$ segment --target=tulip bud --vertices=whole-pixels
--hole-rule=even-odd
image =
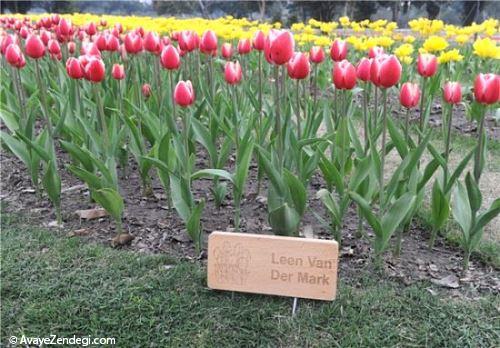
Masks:
[[[15,36],[7,34],[1,38],[1,43],[0,48],[1,46],[1,51],[2,55],[5,55],[7,48],[10,44],[15,43],[17,42],[17,38]]]
[[[400,80],[402,71],[402,67],[398,59],[393,55],[379,55],[373,59],[370,70],[370,74],[371,80],[376,86],[383,88],[389,88],[397,84]]]
[[[277,65],[282,65],[288,62],[292,57],[294,53],[294,45],[295,45],[293,37],[291,33],[285,30],[274,30],[274,29],[270,31],[265,44],[265,55],[267,60]]]
[[[461,100],[462,95],[461,86],[459,82],[446,82],[443,88],[443,98],[446,103],[451,104],[456,104],[460,102]]]
[[[477,102],[488,105],[494,104],[500,101],[500,76],[493,74],[483,74],[479,73],[477,76],[474,83],[474,95]]]
[[[33,35],[29,35],[25,43],[25,51],[28,56],[34,59],[38,59],[44,56],[45,54],[45,47],[42,41],[39,36],[32,34]]]
[[[91,36],[95,35],[97,31],[97,27],[95,23],[93,22],[91,22],[86,26],[85,31],[89,36]]]
[[[90,81],[96,83],[100,82],[104,79],[105,75],[105,66],[102,60],[99,58],[92,56],[91,56],[88,62],[85,66],[85,78]]]
[[[124,46],[125,48],[127,53],[132,54],[136,54],[142,51],[143,47],[143,44],[141,36],[135,33],[131,32],[130,32],[126,34],[124,41]]]
[[[333,73],[333,83],[337,89],[352,89],[356,84],[356,69],[351,63],[346,60],[344,60],[335,63],[332,73]]]
[[[183,107],[186,107],[190,105],[194,102],[195,98],[194,91],[190,80],[186,81],[179,81],[175,88],[174,93],[174,101],[179,105]]]
[[[250,53],[252,47],[251,43],[249,39],[240,39],[238,43],[237,49],[239,54],[242,55]]]
[[[114,64],[112,68],[112,77],[117,80],[121,80],[125,78],[125,73],[124,66],[120,64]]]
[[[358,64],[356,70],[357,78],[365,82],[370,81],[370,72],[372,60],[365,57],[363,57]]]
[[[236,62],[226,62],[225,67],[225,79],[227,83],[233,85],[237,84],[241,81],[242,75],[242,70],[240,65],[238,61],[234,61]]]
[[[47,46],[50,39],[51,39],[51,35],[48,31],[44,30],[41,30],[39,36],[45,46]]]
[[[256,32],[255,33],[252,42],[253,48],[259,51],[263,51],[265,47],[266,38],[264,33],[260,30]]]
[[[374,46],[369,49],[368,56],[370,58],[374,58],[379,55],[384,54],[384,49],[382,47]]]
[[[325,54],[323,48],[319,46],[312,46],[309,53],[310,61],[313,63],[319,64],[319,63],[323,62],[325,58]]]
[[[163,49],[160,56],[160,61],[162,66],[166,69],[170,70],[174,70],[178,69],[181,63],[180,58],[179,52],[176,47],[175,47],[171,45],[166,45]]]
[[[160,50],[160,40],[158,35],[154,32],[149,32],[145,35],[144,40],[144,48],[149,52],[156,54],[158,54]]]
[[[199,38],[197,34],[193,31],[183,30],[178,37],[179,48],[183,51],[190,52],[197,48],[199,44]]]
[[[305,79],[309,75],[310,69],[310,65],[309,60],[306,54],[300,52],[296,52],[287,64],[287,68],[289,77],[293,79]]]
[[[20,30],[19,33],[20,36],[24,39],[26,39],[29,34],[29,32],[28,28],[27,28],[23,26]]]
[[[417,69],[419,74],[424,77],[430,77],[434,75],[436,73],[438,64],[437,59],[437,57],[431,54],[419,54],[417,61]]]
[[[22,67],[20,63],[24,60],[22,51],[21,50],[17,44],[13,43],[8,46],[5,53],[5,58],[9,64],[10,64],[15,67],[20,68]]]
[[[68,76],[74,79],[80,79],[84,77],[84,72],[81,64],[79,60],[73,57],[70,57],[66,62],[66,69]]]
[[[148,99],[151,95],[151,86],[147,83],[143,85],[141,89],[143,95],[145,99]]]
[[[217,50],[217,37],[214,31],[210,30],[206,30],[203,34],[201,38],[200,45],[200,51],[204,53],[211,54],[212,54],[212,52]]]
[[[332,44],[330,51],[330,53],[332,60],[336,62],[344,60],[347,56],[347,44],[344,40],[336,39]]]
[[[71,41],[72,42],[68,42],[67,47],[68,45],[68,50],[70,54],[74,54],[74,53],[76,50],[76,46],[75,42]]]
[[[407,108],[409,109],[414,107],[417,106],[420,99],[420,90],[418,84],[414,83],[407,82],[402,85],[400,93],[400,102],[402,106]]]
[[[58,28],[59,31],[61,35],[65,36],[69,36],[71,34],[72,30],[72,25],[71,21],[64,18],[62,18],[59,23]]]
[[[120,48],[120,43],[118,38],[113,35],[108,35],[106,39],[106,50],[113,52],[115,52],[119,50]]]
[[[49,53],[53,55],[58,55],[61,53],[61,49],[59,44],[58,41],[52,39],[50,40],[49,40],[47,48]]]
[[[227,60],[231,58],[233,52],[232,51],[232,47],[231,43],[224,43],[221,47],[221,54],[223,58],[227,59]]]

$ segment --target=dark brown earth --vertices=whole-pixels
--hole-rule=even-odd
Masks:
[[[452,296],[473,296],[485,292],[500,293],[500,272],[472,257],[470,270],[466,275],[461,272],[462,254],[460,250],[445,243],[443,239],[438,239],[435,248],[431,251],[427,248],[428,232],[416,221],[408,234],[404,236],[401,258],[394,258],[390,252],[386,253],[383,277],[395,279],[406,285],[422,281],[429,281],[436,284],[428,288],[431,293],[443,288]],[[128,172],[130,176],[120,178],[121,192],[125,200],[124,228],[135,237],[129,245],[121,246],[125,249],[147,253],[164,253],[180,258],[205,260],[205,253],[196,256],[192,243],[186,235],[182,221],[173,209],[168,209],[165,194],[158,180],[154,178],[153,182],[154,198],[143,198],[135,163],[131,160]],[[23,221],[29,225],[53,227],[55,216],[47,197],[40,199],[35,195],[23,163],[2,148],[0,155],[1,173],[1,199],[4,212],[17,214],[24,217]],[[79,219],[75,214],[77,210],[98,208],[90,202],[87,188],[63,167],[69,163],[68,155],[60,152],[60,170],[62,177],[62,207],[64,224],[63,228],[68,238],[80,238],[86,241],[109,245],[116,232],[114,223],[107,217],[90,220]],[[340,264],[340,276],[344,281],[358,284],[361,275],[372,270],[370,239],[373,235],[371,229],[365,224],[366,237],[361,239],[355,237],[358,221],[355,209],[351,206],[345,218]],[[267,220],[264,186],[260,196],[255,197],[256,185],[256,167],[252,165],[245,197],[242,203],[241,228],[243,232],[271,234]],[[227,197],[225,205],[217,210],[210,192],[211,180],[197,180],[192,184],[196,199],[204,198],[207,202],[203,214],[202,222],[205,240],[212,230],[231,230],[233,213],[231,197]],[[328,221],[327,215],[321,203],[314,198],[317,191],[325,186],[321,177],[317,175],[312,178],[309,190],[309,209],[317,212]],[[321,225],[311,212],[307,210],[301,227],[310,226],[314,233],[315,238],[328,239],[332,238],[327,229]],[[197,168],[207,168],[204,154],[199,152]]]

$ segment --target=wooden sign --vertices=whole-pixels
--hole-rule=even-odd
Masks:
[[[334,300],[336,293],[338,257],[338,244],[334,241],[288,237],[226,232],[214,232],[209,236],[208,247],[208,286],[213,289],[226,290],[324,300]]]

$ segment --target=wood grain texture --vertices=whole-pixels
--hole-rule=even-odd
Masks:
[[[334,241],[241,233],[219,232],[214,232],[209,236],[208,247],[208,286],[213,289],[225,290],[325,300],[333,300],[336,294],[338,257],[338,244]]]

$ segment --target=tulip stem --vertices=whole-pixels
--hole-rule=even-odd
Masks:
[[[447,119],[447,131],[445,141],[446,141],[445,146],[445,158],[447,164],[448,160],[450,151],[451,138],[452,120],[453,108],[453,104],[449,106],[449,111]],[[443,187],[446,187],[448,174],[448,167],[445,167],[444,174]]]
[[[99,92],[99,85],[94,83],[93,87],[96,100],[97,110],[97,111],[99,115],[101,126],[101,130],[103,133],[105,150],[103,151],[108,154],[111,149],[110,148],[109,135],[106,121],[104,111],[103,102],[101,96]]]
[[[35,59],[35,65],[36,77],[41,96],[43,116],[44,116],[47,126],[48,133],[53,145],[53,130],[51,121],[50,116],[48,112],[47,102],[46,95],[46,89],[43,85],[41,80],[40,71],[40,67],[39,63],[37,59]],[[55,151],[53,148],[53,154],[55,157]]]
[[[296,106],[297,130],[297,140],[298,142],[301,138],[301,126],[300,107],[300,81],[298,78],[296,81],[296,100],[297,104]]]
[[[258,81],[259,85],[259,106],[258,119],[257,140],[259,145],[263,145],[262,126],[263,103],[262,94],[262,87],[263,89],[262,82],[262,54],[259,50],[258,57],[258,63],[259,77]],[[256,156],[257,164],[258,164],[257,183],[256,195],[259,195],[263,176],[263,171],[260,165],[260,155],[257,150]]]
[[[235,143],[235,149],[237,156],[239,152],[239,130],[240,126],[239,125],[238,104],[236,94],[236,88],[238,87],[231,88],[234,86],[229,86],[230,92],[232,98],[233,106],[233,110],[232,115],[233,119],[233,123]]]
[[[426,82],[427,78],[423,77],[422,86],[422,90],[420,108],[420,122],[419,126],[420,130],[418,137],[418,144],[420,144],[421,143],[422,135],[424,131],[424,127],[425,123],[424,121],[425,113],[424,109],[425,107],[425,95],[426,89],[425,91]]]
[[[483,165],[481,159],[483,151],[484,143],[484,139],[486,136],[484,133],[484,129],[485,113],[483,112],[480,119],[478,133],[478,137],[479,137],[475,155],[474,166],[473,170],[474,172],[474,177],[478,185],[480,178],[481,174]]]
[[[161,113],[162,105],[162,100],[163,98],[161,85],[160,66],[160,61],[158,57],[154,57],[154,66],[156,78],[157,90],[158,111],[158,116],[159,118],[161,131],[163,131],[163,118]]]
[[[279,66],[275,66],[275,94],[276,106],[275,125],[275,129],[277,141],[277,146],[278,158],[280,173],[283,168],[283,166],[282,139],[281,141],[282,136],[280,108],[280,94],[279,71]]]
[[[367,87],[368,89],[368,83],[365,83],[363,90],[363,115],[364,127],[365,147],[365,155],[368,151],[369,143],[369,136],[368,121],[367,104],[368,92]]]
[[[173,71],[169,71],[170,92],[171,92],[172,113],[172,116],[168,119],[170,119],[170,127],[172,132],[177,132],[176,121],[177,123],[176,106],[174,95],[174,90],[175,90],[173,78]]]
[[[16,91],[17,97],[18,95],[19,107],[21,112],[22,118],[20,124],[20,129],[22,132],[26,132],[25,127],[27,123],[27,119],[25,103],[23,89],[22,91],[22,86],[19,71],[19,69],[12,67],[12,78]]]
[[[378,115],[378,87],[376,86],[374,86],[374,111],[373,124],[373,128],[375,131],[377,127]]]
[[[405,142],[408,146],[409,142],[409,126],[410,112],[410,108],[408,108],[406,109],[405,122]]]
[[[386,140],[387,118],[387,89],[382,89],[383,100],[384,106],[383,105],[382,123],[383,121],[382,128],[382,136],[381,159],[380,172],[379,183],[379,214],[380,218],[383,216],[385,203],[384,202],[384,173],[386,145]]]

